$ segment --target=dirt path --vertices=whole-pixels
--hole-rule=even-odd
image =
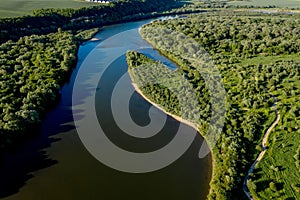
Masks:
[[[249,178],[249,175],[254,172],[253,171],[255,167],[258,163],[263,157],[266,152],[267,148],[267,143],[269,136],[271,132],[278,123],[280,119],[280,115],[277,109],[276,103],[277,105],[277,100],[275,96],[274,98],[275,104],[274,102],[273,109],[274,109],[276,114],[276,118],[274,122],[272,124],[268,129],[265,134],[263,138],[262,145],[262,150],[258,157],[257,158],[251,166],[248,172],[248,173],[245,178],[243,185],[243,189],[246,195],[250,200],[254,200],[254,199],[251,195],[247,186],[247,182]]]

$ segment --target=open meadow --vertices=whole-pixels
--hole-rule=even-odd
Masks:
[[[227,3],[229,4],[236,5],[240,5],[257,6],[276,6],[286,8],[284,7],[293,8],[300,8],[300,0],[250,0],[248,1],[234,1]]]
[[[95,5],[99,5],[96,3],[92,3],[86,2],[83,0],[11,0],[7,1],[1,1],[0,6],[0,18],[7,17],[14,17],[31,14],[34,9],[43,8],[77,8]]]

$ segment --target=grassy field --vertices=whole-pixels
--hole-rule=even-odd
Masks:
[[[282,89],[271,92],[278,98],[278,109],[281,116],[280,122],[272,132],[269,138],[268,145],[268,149],[263,159],[259,163],[255,169],[253,178],[255,186],[251,190],[251,194],[257,199],[268,199],[291,200],[295,200],[300,198],[300,167],[297,168],[295,156],[300,147],[299,143],[300,139],[300,135],[297,120],[299,120],[298,111],[300,106],[299,101],[299,95],[292,95],[288,94],[291,88],[299,90],[300,86],[300,80],[288,79],[288,78],[278,87]],[[300,62],[300,57],[296,54],[291,55],[267,56],[259,56],[254,58],[242,60],[241,65],[247,64],[252,65],[258,64],[265,65],[278,62],[292,60],[296,62]],[[297,110],[291,113],[291,112],[293,106]]]
[[[7,17],[15,17],[30,14],[34,9],[41,8],[78,8],[87,6],[98,5],[97,3],[92,3],[86,2],[83,0],[1,0],[0,7],[0,18]]]
[[[299,132],[290,132],[287,130],[283,130],[279,127],[282,126],[282,121],[281,123],[270,136],[270,146],[265,156],[258,165],[254,173],[257,178],[255,182],[256,186],[256,192],[251,194],[255,195],[256,199],[269,199],[272,197],[275,199],[284,199],[295,200],[300,198],[300,181],[300,175],[299,170],[296,166],[294,156],[296,153],[298,146],[299,146],[300,136]],[[271,182],[275,183],[275,189],[270,186]],[[287,115],[283,112],[283,116]]]
[[[272,93],[276,96],[279,101],[277,106],[281,117],[281,119],[278,124],[272,132],[269,138],[268,145],[268,149],[263,159],[259,163],[254,171],[252,181],[253,179],[255,185],[252,189],[252,195],[254,195],[255,199],[272,199],[293,200],[300,199],[300,169],[299,164],[300,134],[299,124],[300,120],[299,113],[300,104],[299,102],[300,98],[299,93],[293,94],[293,91],[300,91],[300,80],[293,78],[286,78]],[[256,62],[262,64],[270,63],[278,61],[285,61],[292,60],[299,63],[299,56],[295,55],[287,55],[285,56],[272,56],[259,60],[260,57],[249,59],[250,63]]]
[[[286,55],[268,56],[260,56],[252,58],[246,59],[241,60],[241,64],[244,65],[254,65],[258,64],[265,65],[273,62],[282,61],[290,60],[299,61],[300,63],[300,56],[296,54],[291,54],[293,55]]]
[[[247,1],[235,1],[229,2],[229,4],[238,5],[247,5],[252,6],[250,5],[257,6],[265,6],[274,5],[280,7],[298,8],[300,8],[300,0],[249,0]]]

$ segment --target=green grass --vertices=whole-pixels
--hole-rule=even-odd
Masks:
[[[229,4],[236,5],[245,5],[252,6],[250,5],[257,6],[265,6],[274,5],[280,7],[284,7],[295,8],[300,7],[300,0],[250,0],[246,1],[235,1],[229,2]]]
[[[254,177],[251,178],[254,182],[256,186],[255,191],[251,193],[257,199],[266,199],[293,200],[300,199],[300,169],[297,168],[295,156],[300,147],[300,133],[299,126],[300,118],[299,114],[300,102],[299,104],[300,97],[298,92],[294,95],[289,94],[292,88],[297,91],[299,91],[300,85],[300,80],[293,78],[286,78],[284,82],[281,83],[273,93],[279,100],[277,106],[282,119],[271,133],[268,142],[268,149],[264,157],[257,166],[254,172]],[[299,58],[294,55],[280,57],[276,56],[273,57],[273,64],[275,60],[290,60],[292,59],[299,62]],[[269,60],[271,63],[272,57],[266,57],[264,61],[263,58],[260,63],[264,63]],[[276,187],[272,189],[270,185],[272,181]],[[297,110],[291,113],[293,109]],[[251,59],[253,63],[255,60]]]
[[[293,54],[291,55],[287,55],[269,56],[260,56],[248,59],[245,59],[241,60],[241,64],[244,65],[255,65],[259,64],[264,65],[278,62],[279,61],[286,61],[291,60],[296,61],[300,61],[300,56],[297,54]]]
[[[95,5],[99,5],[96,3],[92,3],[86,2],[83,0],[2,0],[0,4],[0,18],[7,17],[15,17],[20,16],[27,15],[31,14],[34,9],[43,8],[77,8],[90,6]]]
[[[300,181],[300,175],[299,171],[296,167],[295,162],[293,155],[295,154],[299,144],[300,138],[300,134],[296,132],[290,132],[276,128],[270,136],[270,147],[265,156],[260,162],[257,167],[256,172],[256,176],[261,176],[259,180],[255,181],[257,188],[255,196],[259,198],[256,199],[268,199],[272,197],[275,199],[277,198],[279,199],[300,198],[300,194],[294,187],[299,187]],[[272,191],[269,186],[269,184],[272,180],[277,186],[277,191]]]

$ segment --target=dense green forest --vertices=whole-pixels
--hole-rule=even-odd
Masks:
[[[141,19],[152,16],[164,14],[162,13],[182,5],[181,3],[171,0],[165,0],[159,1],[149,0],[143,1],[136,0],[132,1],[120,1],[107,4],[75,9],[39,9],[34,11],[33,15],[15,18],[8,18],[0,19],[0,75],[0,110],[3,110],[0,114],[0,155],[10,147],[15,146],[32,132],[38,130],[38,127],[46,111],[49,110],[58,98],[61,85],[67,80],[73,67],[76,65],[77,57],[78,45],[82,42],[90,38],[99,31],[99,27],[104,25],[137,19]]]
[[[6,145],[19,138],[26,132],[36,130],[38,124],[47,110],[55,102],[60,86],[68,76],[75,65],[77,60],[77,45],[72,34],[65,32],[58,32],[40,36],[35,35],[22,37],[16,42],[8,41],[0,46],[0,107],[3,111],[0,115],[0,133],[1,149],[5,148]]]
[[[213,104],[210,102],[213,95],[209,92],[205,79],[205,72],[201,66],[205,65],[210,66],[211,62],[204,51],[209,53],[220,73],[226,92],[226,120],[221,134],[213,148],[214,162],[214,170],[208,199],[240,199],[244,197],[243,190],[243,180],[250,166],[261,150],[261,141],[265,131],[275,119],[275,113],[271,108],[274,103],[274,97],[278,98],[278,109],[282,116],[281,120],[276,129],[272,134],[267,154],[253,174],[248,184],[252,194],[260,199],[274,198],[279,199],[299,199],[299,173],[298,160],[300,115],[299,110],[299,76],[300,54],[299,18],[291,15],[272,15],[239,13],[234,16],[225,13],[211,14],[192,15],[186,18],[163,21],[159,20],[143,27],[140,32],[142,36],[163,54],[178,64],[183,74],[194,87],[194,91],[198,94],[199,108],[202,112],[199,124],[201,133],[206,137],[207,131],[207,125],[211,119],[209,115],[209,110]],[[156,98],[151,99],[155,102],[159,102],[163,99],[168,99],[166,94],[162,94],[160,86],[158,89]],[[194,42],[201,45],[204,49],[196,47]],[[130,55],[133,60],[140,57]],[[183,34],[191,39],[184,39]]]

